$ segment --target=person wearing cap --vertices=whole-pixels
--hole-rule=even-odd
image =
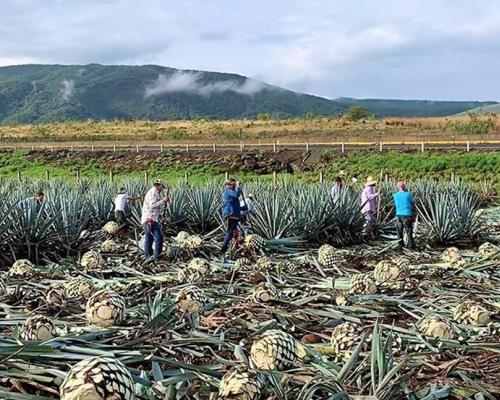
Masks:
[[[115,205],[115,218],[120,228],[119,233],[119,237],[124,237],[128,223],[126,215],[126,210],[127,204],[138,199],[138,197],[132,197],[127,194],[125,187],[120,187],[114,201]]]
[[[414,197],[406,188],[405,183],[401,181],[397,183],[397,190],[393,196],[396,212],[396,216],[398,236],[398,246],[401,250],[404,245],[404,232],[407,231],[408,245],[408,249],[414,249],[413,229],[414,213],[414,207],[415,201]]]
[[[240,198],[242,195],[242,190],[238,182],[234,179],[229,179],[225,184],[225,188],[223,193],[222,206],[222,216],[226,226],[226,235],[220,252],[225,253],[233,236],[238,229],[238,225],[241,217],[241,211]]]
[[[154,182],[153,187],[146,193],[143,204],[142,209],[141,223],[144,228],[145,239],[144,248],[145,256],[149,259],[153,257],[155,261],[158,261],[161,255],[163,244],[163,237],[159,220],[160,218],[160,209],[166,204],[170,203],[170,196],[162,194],[165,188],[165,183],[159,179]]]
[[[364,229],[366,230],[370,226],[377,211],[377,206],[379,194],[378,192],[375,192],[375,186],[377,182],[371,175],[367,179],[365,187],[362,192],[361,197],[361,212],[363,213],[365,220]]]

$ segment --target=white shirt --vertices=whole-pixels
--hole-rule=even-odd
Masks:
[[[129,196],[126,194],[118,194],[115,199],[115,211],[124,211],[127,203],[129,199]]]
[[[157,223],[159,220],[161,206],[164,204],[163,199],[162,192],[157,190],[156,187],[152,187],[145,196],[142,208],[141,224],[145,224],[148,218],[150,218]]]

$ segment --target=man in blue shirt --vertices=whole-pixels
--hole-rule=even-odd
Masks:
[[[238,228],[238,224],[240,220],[241,216],[240,196],[242,195],[242,190],[238,182],[234,179],[229,179],[226,183],[223,195],[222,216],[226,226],[226,236],[221,249],[222,253],[226,252],[229,246],[229,244],[235,232]]]
[[[403,182],[397,182],[397,192],[393,196],[396,212],[398,236],[399,241],[398,243],[400,250],[404,245],[404,232],[406,231],[408,238],[408,249],[414,249],[413,229],[414,213],[414,206],[415,200],[413,195],[409,192],[407,190]]]

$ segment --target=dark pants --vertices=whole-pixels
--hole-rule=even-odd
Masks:
[[[115,217],[116,221],[121,229],[126,228],[128,225],[128,223],[125,212],[120,210],[116,210],[118,211],[115,211]]]
[[[414,249],[413,228],[413,217],[409,216],[397,216],[398,242],[399,247],[404,247],[404,232],[406,231],[408,239],[408,249]]]
[[[233,236],[234,232],[234,231],[238,229],[238,225],[239,221],[238,219],[227,218],[229,219],[226,219],[226,225],[227,229],[226,230],[226,234],[221,250],[222,252],[226,252],[229,246],[229,244]]]
[[[164,240],[160,224],[157,222],[153,221],[152,225],[144,224],[144,229],[145,237],[144,250],[146,257],[150,257],[154,255],[154,259],[158,260],[162,252],[163,242]],[[153,242],[154,244],[154,253],[153,250]]]

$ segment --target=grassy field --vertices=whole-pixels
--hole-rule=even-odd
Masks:
[[[161,177],[171,184],[187,178],[190,183],[197,184],[215,177],[223,177],[227,171],[243,180],[257,177],[264,179],[273,179],[270,170],[266,172],[249,171],[244,169],[244,159],[248,154],[229,154],[216,156],[209,152],[197,152],[188,159],[186,153],[166,152],[161,154],[111,153],[29,152],[20,150],[15,152],[0,152],[0,176],[16,177],[19,173],[24,177],[35,179],[44,179],[48,170],[51,178],[75,179],[78,170],[82,178],[94,179],[108,178],[111,170],[115,179],[127,177],[144,177],[145,171],[150,178]],[[472,182],[491,181],[500,192],[500,152],[439,152],[415,153],[355,151],[342,155],[332,152],[321,152],[314,154],[307,166],[308,172],[297,172],[290,175],[279,171],[278,176],[287,175],[302,181],[318,181],[319,171],[323,172],[325,180],[333,180],[340,170],[346,170],[351,175],[363,180],[369,175],[408,179],[424,178],[437,179],[449,179],[452,175],[461,177]],[[283,152],[279,155],[284,163],[290,162],[298,157],[302,157],[302,153]],[[263,159],[262,163],[274,163],[273,153],[253,155]]]
[[[275,139],[289,142],[326,141],[350,142],[371,140],[400,141],[441,140],[500,139],[500,121],[495,117],[483,117],[472,120],[468,115],[460,118],[403,118],[371,119],[354,122],[344,118],[309,118],[282,120],[239,120],[217,121],[200,119],[188,121],[96,121],[59,123],[36,125],[21,125],[13,124],[0,126],[0,143],[24,142],[73,141],[85,142],[94,141],[148,141],[191,142],[236,142],[242,140],[253,142]]]

